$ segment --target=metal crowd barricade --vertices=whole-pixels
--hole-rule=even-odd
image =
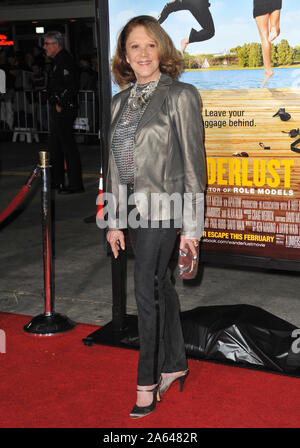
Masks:
[[[97,103],[97,99],[95,91],[79,91],[78,96],[79,112],[78,116],[75,121],[74,125],[74,129],[78,131],[85,131],[85,133],[92,135],[96,135],[98,131],[96,128],[97,119],[96,121],[96,111],[99,109],[96,107]]]
[[[0,132],[9,131],[13,133],[12,141],[17,141],[18,137],[22,141],[32,142],[32,140],[39,141],[39,134],[49,133],[49,103],[46,91],[37,91],[28,90],[24,91],[10,91],[0,97]],[[84,135],[98,135],[98,100],[97,92],[93,91],[78,91],[78,113],[74,125],[74,133]]]

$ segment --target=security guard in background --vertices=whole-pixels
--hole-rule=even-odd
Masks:
[[[48,81],[48,94],[50,106],[50,126],[49,149],[51,154],[52,172],[53,179],[52,186],[61,194],[70,194],[84,192],[82,176],[80,156],[73,133],[73,124],[77,114],[77,95],[79,83],[79,75],[78,70],[71,56],[64,48],[64,42],[63,35],[57,31],[49,31],[44,38],[44,47],[47,56],[53,59],[53,69]],[[64,183],[64,159],[66,161],[68,180],[68,188]]]

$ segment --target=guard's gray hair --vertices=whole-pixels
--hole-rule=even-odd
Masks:
[[[44,38],[48,38],[52,40],[57,42],[58,43],[60,47],[64,48],[64,37],[61,32],[57,31],[48,31],[44,36]]]

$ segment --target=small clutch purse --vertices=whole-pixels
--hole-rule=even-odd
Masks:
[[[199,256],[199,246],[195,247],[195,248],[197,252],[197,256],[193,256],[191,251],[189,248],[187,252],[184,252],[179,249],[178,268],[178,275],[180,279],[187,280],[195,278],[196,275],[198,270]]]

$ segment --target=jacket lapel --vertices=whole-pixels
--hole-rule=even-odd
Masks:
[[[140,121],[137,129],[136,134],[152,119],[152,117],[156,115],[164,101],[168,93],[169,87],[173,80],[162,72],[160,80],[151,100],[142,117]],[[123,94],[120,95],[119,100],[119,104],[117,104],[113,112],[112,116],[112,120],[110,136],[110,143],[111,145],[116,126],[120,118],[124,108],[127,102],[131,89],[126,89]]]
[[[168,76],[162,73],[160,80],[151,100],[144,113],[139,123],[136,132],[136,136],[143,128],[152,118],[152,117],[156,115],[160,109],[167,95],[169,90],[169,86],[172,82],[172,79]]]
[[[111,145],[116,126],[120,118],[124,108],[129,96],[130,92],[131,89],[127,89],[124,93],[120,95],[119,100],[119,104],[117,104],[112,112],[111,122],[110,135],[110,143]]]

